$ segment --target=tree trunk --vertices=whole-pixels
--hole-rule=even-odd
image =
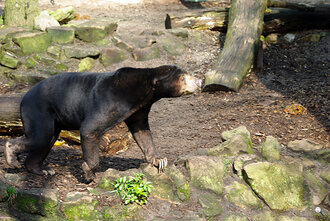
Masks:
[[[5,25],[9,26],[13,26],[17,27],[22,26],[29,26],[33,27],[34,23],[34,19],[39,13],[39,7],[38,0],[5,0],[5,16],[4,21]]]
[[[252,1],[238,0],[233,0],[229,13],[229,21],[225,44],[223,49],[219,56],[215,65],[211,70],[206,73],[202,91],[227,90],[232,90],[237,91],[240,87],[246,74],[253,64],[255,55],[258,49],[262,28],[264,13],[266,6],[266,0],[256,0]]]

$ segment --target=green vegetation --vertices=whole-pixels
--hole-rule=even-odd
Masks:
[[[136,173],[134,177],[130,176],[128,180],[126,176],[124,177],[118,178],[113,184],[115,193],[121,196],[124,203],[126,205],[130,203],[134,203],[135,202],[140,205],[146,204],[148,195],[150,194],[152,186],[150,182],[145,181],[143,178],[144,174],[138,173]]]
[[[9,186],[7,189],[7,193],[8,201],[9,201],[13,200],[16,196],[17,195],[17,191],[16,187],[12,186]]]

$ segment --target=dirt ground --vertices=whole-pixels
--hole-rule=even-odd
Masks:
[[[269,135],[274,136],[285,146],[290,141],[298,139],[310,139],[329,148],[330,110],[329,94],[330,86],[329,74],[330,70],[330,33],[319,42],[303,42],[299,39],[311,33],[316,33],[328,30],[314,30],[308,31],[296,32],[296,40],[292,43],[288,43],[283,40],[283,34],[279,34],[280,40],[278,44],[269,46],[264,52],[264,68],[262,72],[251,71],[239,92],[200,93],[175,99],[163,99],[153,105],[150,115],[150,126],[159,157],[167,157],[171,164],[179,158],[195,151],[200,148],[210,148],[221,143],[220,135],[223,131],[245,125],[251,133],[252,140],[255,148]],[[25,169],[17,170],[10,169],[6,164],[2,152],[0,152],[0,173],[10,173],[26,176],[25,180],[16,185],[21,188],[41,187],[58,188],[62,198],[69,191],[82,191],[89,187],[93,187],[95,183],[87,184],[83,183],[81,167],[82,160],[80,147],[76,145],[54,147],[47,159],[46,163],[55,170],[56,175],[52,177],[41,177],[26,173]],[[128,6],[109,4],[103,7],[97,6],[81,5],[76,8],[78,13],[88,15],[92,17],[111,17],[120,19],[118,33],[134,35],[146,29],[163,29],[166,13],[186,11],[191,9],[174,0],[167,4],[148,4]],[[210,36],[211,41],[189,49],[186,55],[179,57],[165,57],[161,59],[140,64],[129,61],[120,65],[139,66],[157,66],[163,64],[175,64],[200,77],[215,63],[216,56],[220,49],[219,42],[224,41],[224,34],[213,32]],[[114,155],[103,153],[98,172],[102,172],[109,168],[124,170],[137,167],[144,162],[142,153],[134,142],[129,142],[128,150]],[[284,112],[286,105],[298,104],[302,108],[302,112],[296,116]],[[13,93],[17,90],[27,89],[28,85],[19,85],[16,89],[0,84],[0,93]],[[43,8],[56,9],[61,1],[55,1],[55,6],[50,5],[47,1],[41,1]],[[0,137],[1,148],[9,137]],[[204,7],[215,7],[205,3]],[[101,67],[98,71],[106,71]],[[114,66],[112,70],[120,67]],[[75,1],[67,1],[68,4]]]

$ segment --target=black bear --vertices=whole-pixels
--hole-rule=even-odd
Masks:
[[[169,97],[175,97],[194,92],[202,86],[202,81],[188,74],[183,70],[175,66],[166,65],[155,68],[121,68],[114,72],[104,73],[64,73],[46,79],[33,86],[24,96],[21,103],[20,110],[25,136],[8,141],[5,146],[6,161],[11,167],[21,168],[17,158],[17,154],[26,151],[28,155],[25,161],[25,167],[29,172],[40,175],[53,173],[49,170],[42,170],[42,165],[58,136],[61,130],[75,130],[80,129],[83,157],[82,168],[87,181],[91,181],[95,176],[93,171],[99,163],[99,143],[104,133],[122,121],[126,123],[136,142],[144,154],[146,161],[161,169],[166,167],[167,159],[156,159],[155,150],[148,122],[148,115],[153,103],[162,98]]]

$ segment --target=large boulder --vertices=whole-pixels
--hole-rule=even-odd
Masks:
[[[266,162],[259,162],[244,166],[244,172],[245,172],[247,181],[255,193],[264,200],[271,209],[282,210],[287,210],[293,208],[299,209],[304,205],[303,201],[304,179],[302,173],[302,168],[296,165],[292,165],[288,166],[281,164],[272,163]]]
[[[128,57],[126,53],[122,50],[115,48],[108,48],[110,49],[106,49],[102,54],[100,58],[100,62],[106,67],[111,65],[112,64],[119,63],[127,59],[128,59]]]
[[[71,58],[83,58],[91,56],[91,57],[98,56],[100,53],[100,49],[99,49],[95,47],[87,46],[83,46],[77,47],[73,45],[69,45],[67,46],[63,46],[63,48],[62,48],[66,57]]]
[[[209,156],[194,156],[186,159],[186,165],[188,172],[190,178],[191,184],[201,189],[210,190],[220,195],[223,191],[223,179],[225,171],[224,170],[224,164],[221,158],[213,157]]]

